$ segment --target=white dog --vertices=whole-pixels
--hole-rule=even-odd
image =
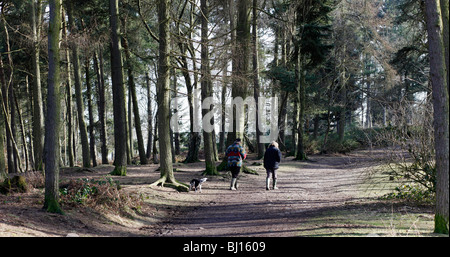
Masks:
[[[190,183],[190,186],[189,190],[190,192],[193,188],[195,192],[197,192],[197,188],[201,194],[202,190],[202,183],[204,183],[207,179],[208,178],[204,178],[200,179],[192,179]]]

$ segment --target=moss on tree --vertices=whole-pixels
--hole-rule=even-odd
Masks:
[[[0,193],[4,194],[8,194],[10,192],[18,192],[23,193],[28,191],[28,185],[26,181],[25,177],[18,175],[20,176],[15,176],[12,178],[5,178],[5,180],[1,183],[0,184]]]
[[[435,217],[435,226],[434,233],[445,234],[449,234],[449,218],[438,214],[436,214]]]
[[[216,168],[215,163],[211,163],[213,164],[206,163],[206,168],[204,172],[201,174],[206,175],[219,175],[217,167]]]
[[[11,180],[11,186],[15,188],[18,192],[27,192],[28,190],[28,185],[26,181],[25,177],[21,176],[14,176]]]
[[[110,175],[121,176],[126,176],[127,174],[127,167],[125,166],[115,166],[114,170],[110,173]]]
[[[57,201],[55,197],[45,198],[45,203],[46,203],[44,207],[45,208],[47,212],[54,213],[56,213],[64,215],[64,213],[60,207],[58,200]]]

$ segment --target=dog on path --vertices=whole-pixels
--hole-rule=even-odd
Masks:
[[[202,190],[202,184],[208,179],[206,178],[202,178],[200,179],[192,179],[190,183],[189,191],[194,190],[196,193],[198,189],[201,194]]]

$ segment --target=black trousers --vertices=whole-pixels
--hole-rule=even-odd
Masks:
[[[232,178],[237,178],[240,172],[240,168],[242,168],[237,166],[233,166],[228,168],[230,169],[232,176]]]

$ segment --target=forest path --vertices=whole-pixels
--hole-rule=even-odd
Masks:
[[[350,202],[358,199],[360,195],[360,186],[366,176],[367,168],[374,165],[373,151],[365,150],[343,155],[310,156],[310,161],[304,162],[293,161],[292,157],[283,159],[278,172],[278,190],[265,191],[265,171],[262,166],[250,166],[258,171],[261,175],[240,174],[238,191],[229,191],[229,179],[222,177],[212,177],[204,184],[202,193],[191,192],[194,201],[192,205],[182,209],[177,215],[171,216],[160,225],[158,235],[183,237],[188,236],[296,236],[303,222],[308,218],[335,208],[341,208]]]
[[[292,157],[283,159],[278,172],[278,190],[265,191],[265,171],[263,167],[251,163],[260,161],[248,160],[249,167],[259,172],[260,176],[240,173],[239,190],[235,191],[229,190],[230,180],[229,172],[216,176],[209,176],[202,193],[188,192],[178,192],[172,188],[148,186],[159,178],[158,164],[128,166],[127,177],[111,177],[121,184],[126,191],[143,195],[144,203],[139,213],[130,213],[131,217],[122,216],[115,212],[108,211],[101,207],[95,208],[84,206],[63,206],[66,215],[61,215],[49,213],[42,209],[43,197],[43,189],[34,189],[27,193],[0,194],[0,236],[65,236],[71,233],[84,237],[97,236],[248,236],[296,236],[301,232],[308,235],[314,232],[314,227],[304,225],[320,215],[338,209],[346,209],[363,201],[368,197],[361,194],[361,186],[370,168],[379,164],[376,160],[386,154],[381,150],[363,150],[343,155],[322,155],[310,156],[310,161],[304,162],[293,161]],[[92,169],[93,172],[81,171],[77,168],[65,168],[60,171],[62,181],[85,179],[105,179],[114,166],[103,165]],[[177,170],[174,175],[179,182],[187,183],[193,178],[200,178],[204,167],[204,162],[189,164],[173,164]],[[349,221],[340,221],[338,225],[349,226]]]

